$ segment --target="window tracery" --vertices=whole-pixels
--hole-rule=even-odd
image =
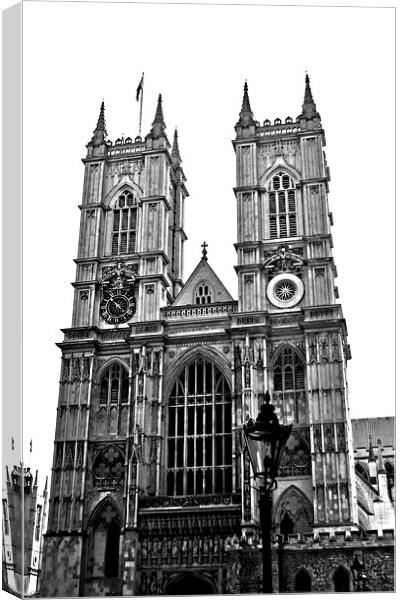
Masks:
[[[232,427],[231,396],[229,387],[223,375],[216,365],[204,359],[198,359],[186,365],[175,382],[169,398],[168,411],[168,458],[167,493],[174,496],[189,495],[200,495],[218,493],[230,493],[232,489]]]
[[[125,462],[124,456],[120,448],[114,445],[108,445],[99,452],[94,460],[92,469],[93,475],[93,486],[99,489],[114,489],[122,486],[124,482]]]
[[[99,403],[102,405],[106,405],[124,403],[128,402],[128,397],[129,383],[127,371],[118,363],[115,363],[106,370],[101,379]]]
[[[132,253],[136,252],[137,217],[137,206],[132,192],[126,190],[119,195],[117,202],[113,210],[113,223],[112,246],[112,255],[116,255]]]
[[[118,513],[112,503],[106,502],[98,512],[89,531],[89,539],[88,576],[106,578],[114,578],[119,576],[119,558],[120,550],[119,545],[121,525]]]
[[[291,434],[291,435],[287,443],[282,457],[279,469],[279,476],[284,477],[292,476],[307,475],[311,473],[311,459],[309,447],[305,440],[298,435]]]
[[[198,287],[195,294],[195,302],[197,305],[210,304],[212,301],[212,290],[209,284],[205,282],[202,282]]]
[[[295,187],[293,179],[286,173],[279,171],[270,181],[268,187],[269,207],[270,229],[270,238],[284,238],[297,236],[296,208]]]
[[[298,423],[307,422],[308,418],[305,394],[305,381],[304,364],[297,352],[288,346],[284,346],[277,356],[273,366],[273,402],[279,411],[281,419],[286,423]]]
[[[276,519],[276,523],[279,528],[281,533],[286,536],[293,533],[306,533],[312,531],[313,515],[313,510],[312,505],[308,498],[294,486],[292,486],[286,490],[278,501],[277,506]]]

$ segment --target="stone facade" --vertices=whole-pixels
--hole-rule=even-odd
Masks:
[[[281,422],[294,426],[279,469],[278,486],[273,495],[273,528],[278,540],[273,562],[275,591],[311,586],[315,590],[349,587],[349,562],[364,545],[360,536],[360,513],[346,381],[346,362],[351,358],[346,326],[337,297],[327,192],[330,177],[324,154],[325,137],[307,77],[302,114],[295,120],[255,121],[246,85],[234,143],[236,165],[238,301],[234,300],[209,263],[204,244],[201,259],[185,285],[182,280],[184,232],[183,209],[187,193],[176,132],[172,148],[166,135],[160,96],[153,125],[146,138],[107,140],[103,103],[86,158],[72,327],[63,331],[62,359],[48,530],[45,537],[42,596],[141,595],[250,592],[260,590],[261,566],[258,498],[242,433],[244,422],[257,415],[265,392],[269,392]],[[385,518],[375,539],[371,533],[362,557],[365,567],[376,551],[388,566],[393,542],[384,535]],[[298,564],[305,569],[295,582],[291,579]],[[364,529],[374,529],[370,520]]]

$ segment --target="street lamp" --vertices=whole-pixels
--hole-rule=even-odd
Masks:
[[[272,562],[271,541],[272,519],[272,491],[278,487],[276,479],[281,458],[287,441],[292,429],[292,425],[283,425],[279,423],[274,406],[270,404],[270,397],[267,391],[257,419],[249,419],[244,426],[245,441],[249,454],[255,479],[260,478],[261,482],[259,488],[260,495],[259,499],[260,519],[260,524],[262,532],[263,564],[263,593],[272,593]]]

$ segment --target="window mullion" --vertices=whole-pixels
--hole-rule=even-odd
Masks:
[[[120,216],[119,222],[118,241],[118,254],[121,254],[121,248],[122,240],[121,242],[122,234],[123,215],[123,213],[122,209],[119,210]]]
[[[131,208],[128,207],[127,226],[127,251],[129,254],[130,250],[130,236],[131,230],[130,232],[131,218]]]

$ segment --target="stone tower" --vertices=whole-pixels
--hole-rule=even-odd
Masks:
[[[104,102],[83,162],[85,166],[76,275],[71,329],[63,329],[65,339],[60,345],[62,360],[52,476],[49,522],[45,542],[45,567],[42,577],[42,595],[68,596],[122,593],[122,563],[118,552],[130,557],[134,549],[136,518],[138,432],[147,432],[152,464],[152,493],[159,493],[161,440],[157,434],[162,396],[160,377],[163,369],[160,343],[144,345],[143,336],[157,329],[161,309],[171,303],[182,287],[183,246],[186,236],[183,227],[184,201],[187,195],[176,130],[172,148],[167,138],[160,94],[150,132],[144,137],[118,139],[113,143],[107,139]]]
[[[269,391],[281,423],[293,423],[293,433],[288,443],[280,470],[281,478],[275,496],[275,518],[277,526],[284,533],[303,532],[310,529],[329,530],[354,527],[357,522],[353,453],[347,394],[346,364],[350,356],[346,326],[340,306],[337,302],[336,269],[332,254],[333,245],[330,230],[332,218],[327,199],[330,176],[324,152],[325,136],[312,94],[309,79],[306,75],[303,110],[294,122],[291,117],[258,123],[252,112],[246,83],[234,144],[237,164],[236,196],[237,200],[238,312],[247,317],[248,334],[252,348],[248,381],[243,384],[243,417],[256,415],[258,398],[265,388]]]
[[[87,148],[72,326],[64,332],[57,418],[48,530],[45,538],[42,596],[113,595],[140,595],[253,592],[260,590],[259,519],[256,494],[242,437],[243,423],[257,414],[265,392],[269,391],[281,422],[294,424],[280,468],[278,489],[274,493],[273,521],[275,532],[284,536],[350,533],[358,527],[354,470],[345,372],[350,353],[336,287],[327,197],[329,176],[324,154],[324,133],[307,78],[302,113],[296,120],[255,121],[246,84],[234,143],[236,163],[238,302],[233,299],[211,266],[204,243],[201,259],[184,286],[182,279],[183,245],[186,238],[183,226],[183,205],[187,194],[177,138],[169,148],[160,96],[153,125],[146,138],[107,140],[103,103],[97,125]]]

